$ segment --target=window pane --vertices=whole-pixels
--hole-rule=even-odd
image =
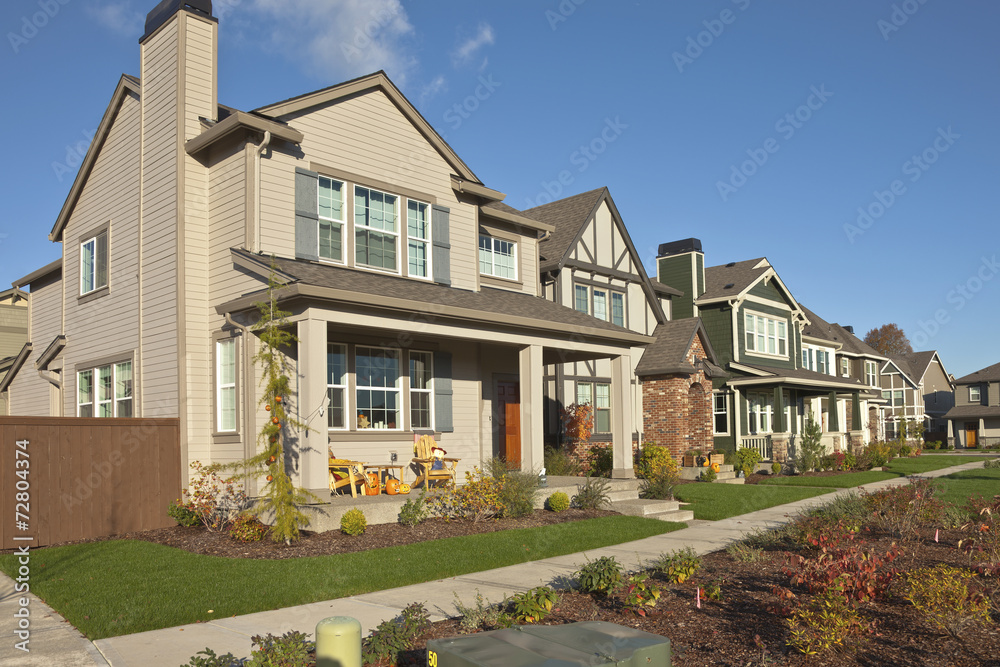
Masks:
[[[345,391],[343,388],[328,388],[328,428],[345,428],[345,403],[344,399]]]
[[[91,240],[81,246],[81,293],[86,294],[95,289],[94,282],[94,263],[95,241]]]
[[[612,293],[612,323],[619,326],[624,326],[624,295],[616,293]]]
[[[319,255],[321,258],[328,259],[335,261],[342,261],[343,257],[342,238],[342,224],[320,219],[319,224]]]
[[[131,362],[124,362],[116,365],[115,374],[115,381],[116,389],[115,393],[116,399],[124,399],[132,397],[132,366]],[[235,382],[234,376],[232,381]]]
[[[220,432],[232,431],[236,431],[236,406],[235,402],[236,392],[235,387],[221,387],[219,393],[219,408],[220,410],[218,427]]]
[[[492,275],[493,271],[492,264],[492,239],[487,236],[479,236],[480,274]]]
[[[89,417],[93,416],[93,371],[89,370],[78,373],[78,414],[82,417]]]
[[[611,418],[610,409],[595,409],[595,426],[594,431],[600,433],[611,433]]]
[[[599,319],[607,320],[607,294],[605,291],[594,289],[594,311],[593,316]]]
[[[427,267],[427,243],[425,242],[410,240],[408,244],[408,273],[412,276],[427,277],[428,272]]]
[[[411,428],[418,429],[426,429],[431,427],[430,414],[431,416],[430,403],[431,393],[420,392],[411,394]]]
[[[399,351],[358,347],[356,355],[357,397],[357,428],[397,429],[401,426],[399,422]]]
[[[575,309],[580,312],[589,313],[589,292],[587,287],[577,285],[575,288]]]
[[[480,272],[485,275],[490,275],[502,278],[516,279],[517,275],[515,257],[515,243],[482,235],[480,235]]]
[[[592,385],[589,383],[577,383],[577,397],[576,402],[581,405],[586,404],[593,404],[592,395]]]
[[[98,368],[97,397],[98,405],[97,416],[104,418],[113,417],[113,378],[112,367],[111,365]]]
[[[425,352],[410,352],[410,388],[424,390],[429,389],[432,375],[431,370],[431,353]]]
[[[407,218],[408,224],[408,232],[409,236],[425,240],[429,240],[429,227],[427,217],[427,204],[410,200],[408,203],[408,214]]]
[[[343,183],[327,178],[319,177],[318,202],[318,212],[320,217],[341,221],[343,220]]]
[[[327,360],[328,372],[327,384],[332,385],[345,385],[347,371],[346,346],[338,344],[328,344]]]
[[[595,385],[595,407],[600,408],[610,408],[610,385],[599,383]]]
[[[96,238],[97,246],[95,256],[96,277],[95,282],[95,289],[99,288],[106,287],[108,283],[108,241],[107,232],[103,232]]]

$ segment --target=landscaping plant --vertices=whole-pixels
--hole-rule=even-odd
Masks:
[[[625,581],[623,595],[623,607],[639,616],[646,616],[647,613],[645,607],[655,607],[661,594],[660,588],[652,583],[647,583],[650,576],[646,573],[639,573],[628,577]]]
[[[674,489],[680,478],[680,468],[666,447],[658,446],[648,442],[644,447],[635,466],[636,475],[642,480],[640,484],[640,496],[644,498],[666,500],[672,500]]]
[[[992,503],[987,503],[980,498],[970,499],[969,508],[974,520],[961,526],[966,535],[957,545],[969,555],[970,562],[980,574],[988,576],[1000,576],[1000,495],[994,497]]]
[[[744,476],[748,477],[754,472],[756,465],[760,462],[762,457],[756,449],[745,447],[741,447],[736,452],[734,465],[736,469],[744,472]]]
[[[830,589],[815,597],[809,602],[796,608],[787,620],[791,637],[787,644],[805,655],[816,655],[833,647],[842,647],[849,638],[861,639],[874,631],[874,622],[865,621],[854,607],[835,589]]]
[[[908,588],[905,599],[912,603],[934,627],[944,631],[957,639],[963,629],[972,624],[980,624],[986,626],[990,625],[989,601],[980,593],[975,592],[970,585],[976,578],[975,573],[941,564],[932,567],[922,568],[907,575]]]
[[[505,518],[517,518],[527,516],[533,513],[535,501],[540,485],[539,475],[533,472],[509,467],[505,460],[498,458],[492,458],[485,463],[486,472],[499,483],[498,497],[502,509],[500,515]]]
[[[203,525],[207,530],[226,532],[233,520],[248,506],[248,497],[236,476],[224,478],[219,475],[220,466],[216,465],[203,466],[198,460],[190,462],[192,473],[189,488],[183,491],[184,499],[173,502],[168,508],[168,514],[181,525],[188,527]]]
[[[410,649],[417,637],[429,628],[430,624],[429,614],[421,603],[412,603],[403,609],[400,615],[393,619],[384,621],[377,626],[368,637],[363,640],[362,649],[363,664],[372,664],[387,660],[395,662],[399,654]]]
[[[265,636],[256,635],[250,638],[255,647],[251,658],[244,663],[244,667],[310,667],[314,664],[308,654],[315,650],[315,642],[310,642],[305,634],[297,631],[290,631],[277,638],[270,633]]]
[[[669,582],[676,583],[682,583],[691,578],[700,569],[701,559],[690,546],[682,549],[663,554],[657,559],[651,563],[655,569],[664,574]]]
[[[939,523],[944,513],[943,504],[934,498],[934,488],[927,479],[912,479],[908,485],[890,487],[869,493],[862,490],[862,496],[869,510],[874,525],[887,533],[905,540],[915,538],[917,529],[921,524]]]
[[[611,445],[592,445],[588,456],[589,474],[600,477],[610,478],[613,468],[613,449]]]
[[[609,505],[610,503],[608,492],[608,483],[606,479],[598,477],[588,477],[583,485],[578,486],[578,491],[571,500],[571,505],[579,509],[590,509],[597,510]]]
[[[581,590],[588,593],[598,593],[606,595],[620,587],[624,580],[623,567],[613,556],[605,556],[589,562],[579,570],[574,576]]]
[[[822,427],[810,416],[806,422],[803,434],[799,442],[795,465],[803,472],[807,472],[816,469],[820,464],[821,459],[825,452],[822,442]]]
[[[542,621],[551,611],[553,607],[558,601],[559,597],[555,590],[547,586],[541,586],[519,594],[515,594],[510,600],[512,610],[511,615],[516,623],[536,623]]]
[[[454,489],[449,489],[434,496],[429,502],[432,512],[438,516],[448,519],[466,519],[477,522],[502,516],[506,510],[502,497],[503,481],[474,467],[472,471],[465,471],[466,483]]]
[[[559,491],[550,495],[546,501],[546,505],[551,511],[558,512],[564,511],[570,507],[570,499],[566,493]]]
[[[238,542],[253,542],[260,541],[267,537],[270,530],[268,526],[259,521],[256,515],[247,512],[240,515],[235,519],[229,529],[228,533],[231,538]]]
[[[489,630],[494,628],[507,627],[513,624],[513,619],[503,609],[503,605],[490,604],[477,588],[475,599],[475,606],[468,607],[463,604],[456,591],[454,595],[456,609],[461,617],[460,625],[464,631],[471,632],[481,629]]]
[[[544,450],[544,461],[547,476],[579,476],[581,473],[581,467],[579,462],[562,448],[557,448],[550,446],[546,446]]]
[[[357,508],[352,508],[343,514],[341,518],[340,525],[341,532],[347,535],[354,536],[360,535],[364,533],[367,527],[367,521],[363,512]]]
[[[423,488],[420,495],[415,498],[411,498],[406,501],[400,511],[398,517],[400,523],[412,528],[430,517],[431,512],[427,504],[427,489]]]
[[[782,469],[782,465],[779,461],[774,461],[771,466],[771,470],[773,475],[777,476],[781,474]]]

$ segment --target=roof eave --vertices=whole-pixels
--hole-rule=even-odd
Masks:
[[[508,211],[480,206],[479,211],[481,216],[485,216],[531,229],[546,232],[551,232],[555,230],[554,225],[529,218],[525,216],[515,214]]]
[[[231,115],[185,143],[185,151],[190,155],[195,156],[223,139],[241,131],[262,132],[270,132],[272,136],[293,144],[300,144],[304,138],[304,134],[287,125],[256,115],[240,111],[234,111]]]
[[[0,393],[5,392],[26,361],[32,349],[32,344],[29,342],[24,345],[6,374],[0,381]]]
[[[479,183],[465,179],[460,176],[452,174],[451,179],[452,189],[459,193],[467,193],[492,201],[503,201],[507,194],[487,187]]]
[[[32,272],[23,277],[12,282],[12,287],[18,289],[23,286],[28,285],[46,276],[59,270],[61,271],[62,265],[62,259],[60,258],[43,267]]]

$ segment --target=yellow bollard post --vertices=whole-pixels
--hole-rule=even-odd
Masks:
[[[360,622],[354,618],[343,616],[325,618],[316,625],[316,667],[362,667],[361,650],[362,639]]]

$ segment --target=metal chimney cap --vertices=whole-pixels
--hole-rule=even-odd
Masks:
[[[186,10],[212,19],[212,0],[162,0],[146,17],[144,35],[139,39],[140,43],[146,39],[176,13],[182,10]]]
[[[685,253],[690,252],[696,252],[703,253],[701,240],[696,238],[690,238],[688,239],[660,244],[658,248],[658,253],[660,257]]]

